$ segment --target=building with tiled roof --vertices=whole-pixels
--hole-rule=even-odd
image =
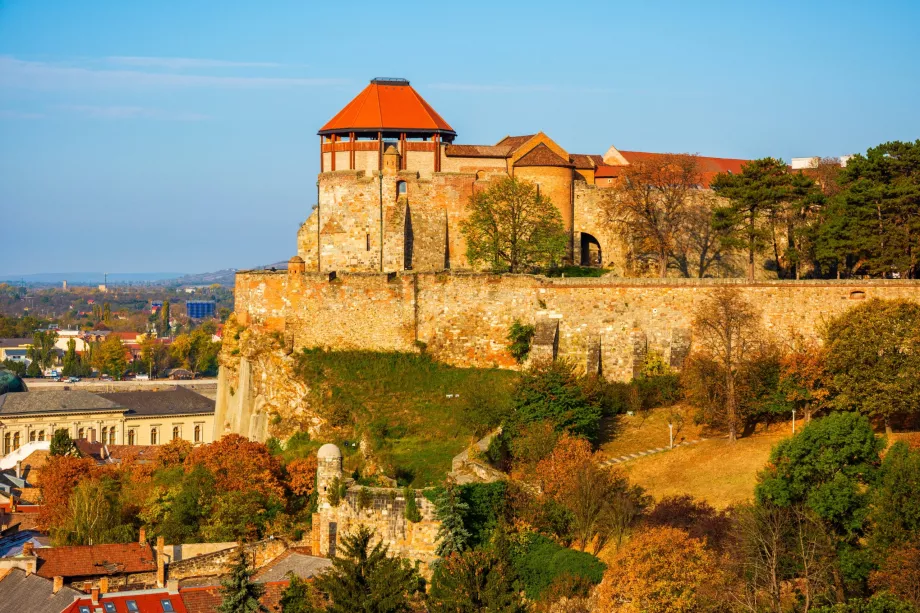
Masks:
[[[182,386],[175,386],[166,390],[106,393],[93,393],[83,390],[41,390],[0,395],[0,450],[5,457],[28,444],[50,441],[55,431],[65,428],[84,453],[101,461],[109,458],[108,446],[123,445],[161,445],[179,437],[195,444],[212,442],[215,401]]]
[[[20,568],[9,568],[0,571],[0,613],[60,613],[68,608],[82,593],[69,587],[56,586],[53,581],[34,574],[30,574]]]
[[[65,609],[60,613],[95,613],[99,612],[108,613],[187,613],[187,609],[178,589],[164,589],[149,589],[102,593],[97,590],[93,590],[90,595],[82,594],[77,598]]]
[[[147,543],[132,543],[89,545],[38,548],[34,550],[37,558],[36,574],[49,579],[58,576],[63,577],[66,583],[96,579],[103,576],[108,577],[146,572],[156,573],[157,567],[154,549]]]
[[[460,224],[467,214],[467,203],[474,192],[488,188],[491,181],[509,176],[531,181],[558,208],[569,237],[568,260],[576,264],[605,267],[623,271],[630,254],[622,236],[606,222],[604,210],[627,167],[664,154],[609,148],[604,154],[570,153],[543,132],[505,136],[494,144],[455,144],[456,132],[405,79],[375,79],[320,128],[320,169],[317,206],[298,232],[298,267],[311,271],[436,271],[451,268],[468,268]],[[719,172],[739,172],[745,160],[699,156],[700,189],[706,189]]]

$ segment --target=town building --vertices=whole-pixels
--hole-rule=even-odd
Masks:
[[[0,613],[60,613],[69,607],[78,598],[82,596],[81,592],[19,568],[10,568],[0,571]]]
[[[298,253],[307,271],[433,271],[469,267],[460,226],[472,193],[487,189],[494,180],[509,176],[530,181],[557,206],[569,237],[568,260],[576,264],[605,267],[623,272],[629,248],[603,216],[603,204],[627,166],[660,154],[617,150],[612,146],[603,154],[570,153],[544,133],[504,137],[493,145],[454,144],[457,133],[404,79],[375,79],[319,130],[320,152],[317,205],[298,233]],[[745,160],[700,157],[704,189],[718,172],[739,172]]]
[[[0,445],[4,456],[15,451],[28,442],[50,441],[55,431],[65,428],[72,438],[112,445],[160,445],[175,439],[183,439],[195,444],[212,442],[214,401],[184,387],[178,386],[164,391],[122,392],[96,394],[81,390],[48,390],[3,394],[0,398]]]

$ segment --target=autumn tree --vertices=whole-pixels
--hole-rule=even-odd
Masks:
[[[317,459],[314,454],[306,458],[297,458],[288,463],[286,467],[287,479],[288,486],[295,495],[302,496],[308,496],[312,494],[315,489],[316,484],[317,464]]]
[[[683,215],[681,229],[676,236],[672,257],[677,268],[684,277],[696,277],[701,278],[726,275],[733,269],[731,253],[724,247],[725,229],[713,225],[713,215],[718,201],[710,190],[697,190],[689,198]]]
[[[134,531],[132,526],[122,522],[121,505],[118,499],[119,493],[118,485],[110,479],[101,479],[91,478],[82,480],[74,489],[68,501],[68,513],[62,525],[58,529],[50,531],[56,545],[89,545],[118,542],[129,542],[133,540]]]
[[[44,465],[38,471],[38,485],[42,501],[38,515],[38,524],[41,530],[46,531],[63,526],[69,516],[69,503],[71,495],[81,480],[92,475],[94,464],[93,459],[75,457],[68,455],[52,455]]]
[[[906,300],[885,300],[873,299],[851,309],[829,322],[824,331],[827,370],[830,376],[830,386],[834,394],[834,405],[841,410],[857,411],[884,422],[887,432],[891,433],[891,417],[900,415],[920,413],[920,305]]]
[[[352,613],[356,611],[372,611],[376,613],[410,613],[410,597],[420,589],[420,579],[416,570],[405,559],[387,556],[387,548],[380,539],[373,545],[374,535],[366,526],[360,526],[355,533],[342,536],[337,546],[336,556],[332,560],[332,567],[315,580],[315,585],[331,601],[327,609],[327,613]]]
[[[696,389],[703,387],[696,396],[724,412],[724,421],[728,428],[730,442],[737,439],[741,422],[740,400],[737,387],[740,374],[754,361],[762,344],[762,333],[760,325],[760,315],[750,303],[736,290],[728,288],[718,288],[694,309],[694,330],[699,343],[696,368],[691,360],[686,376],[696,378]]]
[[[777,390],[780,396],[780,400],[796,410],[809,422],[815,412],[825,407],[830,397],[830,391],[827,386],[824,349],[813,343],[805,343],[782,355],[780,359],[780,372]]]
[[[161,310],[161,315],[158,327],[158,336],[163,337],[168,337],[171,331],[170,322],[171,313],[170,312],[170,302],[167,298],[163,303]]]
[[[523,613],[526,609],[521,601],[520,589],[516,586],[514,569],[499,557],[492,549],[455,553],[442,560],[435,569],[428,601],[428,610],[432,613]]]
[[[150,377],[157,377],[168,367],[170,358],[168,347],[158,339],[151,336],[145,336],[141,343],[141,361],[147,370]]]
[[[94,352],[93,358],[95,367],[101,372],[112,376],[116,378],[121,378],[124,374],[127,368],[127,361],[125,349],[121,340],[116,334],[109,334]]]
[[[185,466],[189,469],[197,465],[203,466],[214,476],[216,488],[220,491],[255,491],[268,498],[283,499],[284,491],[281,481],[281,471],[278,459],[273,456],[265,445],[235,434],[229,434],[210,444],[196,447],[188,455],[185,460]]]
[[[753,280],[755,276],[755,256],[771,242],[772,219],[781,204],[786,198],[787,167],[781,160],[766,158],[745,163],[740,174],[724,173],[718,174],[709,185],[718,196],[727,199],[727,204],[714,210],[714,227],[723,233],[722,244],[727,248],[747,250],[747,278]]]
[[[687,154],[663,154],[635,160],[625,167],[615,190],[614,197],[609,200],[604,212],[609,223],[622,229],[629,238],[638,257],[652,259],[656,262],[659,277],[666,277],[669,264],[684,231],[691,194],[700,187],[702,180],[698,156]]]
[[[686,613],[708,610],[713,601],[718,572],[715,560],[702,541],[690,537],[684,532],[675,528],[659,527],[637,533],[611,560],[598,592],[598,606],[602,610],[614,613]]]
[[[532,267],[544,267],[560,262],[566,254],[570,240],[557,205],[566,207],[567,203],[554,203],[539,191],[536,185],[528,181],[509,177],[493,183],[488,189],[474,192],[468,204],[469,216],[461,222],[460,229],[466,241],[467,257],[471,264],[484,264],[495,270],[522,273]]]
[[[879,569],[874,571],[870,575],[869,584],[873,589],[890,593],[920,610],[920,542],[897,547],[889,551],[883,560]]]

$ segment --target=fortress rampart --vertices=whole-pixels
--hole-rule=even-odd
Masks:
[[[824,280],[751,282],[733,279],[703,279],[549,278],[540,276],[473,273],[305,273],[295,268],[289,271],[249,271],[236,274],[236,319],[245,335],[246,347],[223,352],[215,421],[216,437],[229,430],[261,440],[268,436],[268,415],[295,416],[302,428],[321,430],[321,422],[305,403],[306,388],[292,376],[292,354],[303,348],[353,349],[383,351],[425,351],[438,360],[461,367],[518,367],[507,350],[509,328],[515,320],[537,327],[531,355],[547,358],[563,358],[612,380],[629,380],[642,365],[648,351],[656,351],[678,369],[692,347],[693,308],[719,287],[734,286],[763,313],[763,326],[782,342],[794,333],[818,341],[822,323],[869,298],[920,300],[920,280]]]

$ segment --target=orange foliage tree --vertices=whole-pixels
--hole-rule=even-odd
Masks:
[[[916,607],[920,608],[920,544],[913,544],[889,550],[880,569],[871,573],[870,578],[870,586],[877,591],[885,590],[910,603]]]
[[[235,434],[230,434],[213,443],[194,448],[185,459],[186,470],[190,470],[196,465],[203,465],[215,478],[215,488],[219,491],[256,491],[265,496],[284,500],[284,490],[281,480],[281,469],[279,461],[272,455],[264,444],[252,441]]]
[[[295,495],[308,496],[314,491],[316,483],[317,463],[317,459],[315,455],[310,455],[309,457],[292,460],[286,467],[288,487]]]
[[[823,349],[814,344],[808,344],[782,356],[780,360],[780,374],[779,387],[786,400],[804,414],[806,421],[810,421],[814,412],[821,409],[828,400],[830,394],[826,386],[827,376],[825,365]]]
[[[701,540],[691,538],[686,532],[675,528],[660,527],[637,533],[611,560],[598,592],[598,609],[614,613],[685,613],[706,611],[711,603],[717,574],[715,561]]]
[[[59,528],[67,519],[69,511],[68,507],[71,495],[78,484],[85,478],[92,476],[95,465],[93,459],[68,456],[51,456],[45,465],[40,468],[37,481],[40,491],[42,503],[38,515],[38,529],[48,532],[53,528]]]
[[[578,474],[586,469],[592,461],[593,456],[591,446],[587,440],[564,433],[559,439],[551,453],[537,464],[536,474],[540,477],[544,493],[560,502],[569,494],[576,483]]]

